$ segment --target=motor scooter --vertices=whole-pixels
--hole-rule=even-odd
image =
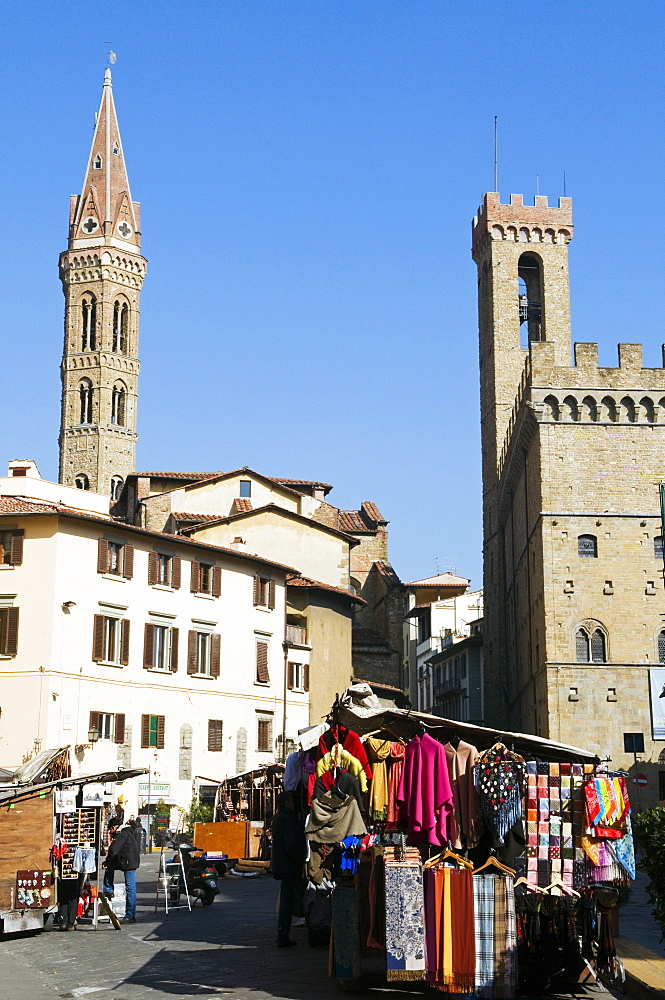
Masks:
[[[220,891],[217,884],[218,872],[215,864],[206,860],[205,855],[199,858],[192,858],[191,854],[197,850],[193,845],[181,844],[179,850],[183,859],[183,864],[189,895],[195,900],[200,899],[204,907],[212,904],[215,897]]]

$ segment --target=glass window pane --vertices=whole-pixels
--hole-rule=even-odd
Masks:
[[[593,633],[591,639],[591,658],[592,662],[605,662],[605,638],[603,633],[597,628]]]
[[[582,535],[578,537],[578,555],[584,557],[597,557],[597,541],[595,536],[591,535]]]
[[[580,663],[589,662],[588,647],[588,638],[586,632],[580,628],[576,635],[576,661]]]
[[[660,663],[665,663],[665,631],[660,631],[658,638],[658,655]]]
[[[655,536],[654,539],[654,556],[659,559],[663,559],[663,540],[662,536]]]

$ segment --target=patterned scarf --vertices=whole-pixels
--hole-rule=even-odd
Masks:
[[[502,845],[505,836],[518,819],[522,818],[522,789],[525,782],[525,762],[521,757],[508,751],[502,744],[496,744],[492,748],[483,752],[475,765],[475,785],[479,796],[481,812],[486,825],[496,836]]]
[[[385,857],[387,978],[390,981],[405,981],[425,979],[424,904],[422,870],[419,856],[416,850],[415,855],[408,856],[402,862]]]

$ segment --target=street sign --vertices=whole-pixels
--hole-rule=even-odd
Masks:
[[[648,782],[648,779],[646,775],[642,773],[637,773],[632,780],[634,785],[642,787],[647,786]]]
[[[643,733],[624,733],[624,753],[644,753],[644,737]]]

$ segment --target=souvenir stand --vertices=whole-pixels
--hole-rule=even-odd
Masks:
[[[326,908],[330,934],[329,973],[343,982],[359,979],[364,955],[382,959],[388,981],[424,981],[439,991],[495,1000],[513,997],[518,989],[539,995],[581,981],[619,982],[623,973],[615,952],[613,913],[635,869],[626,774],[610,771],[590,752],[529,735],[504,732],[431,716],[380,707],[371,696],[337,701],[325,725],[317,728],[318,742],[288,758],[287,771],[302,796],[308,843],[306,913],[316,914],[317,927],[310,926],[310,943],[316,943]]]

